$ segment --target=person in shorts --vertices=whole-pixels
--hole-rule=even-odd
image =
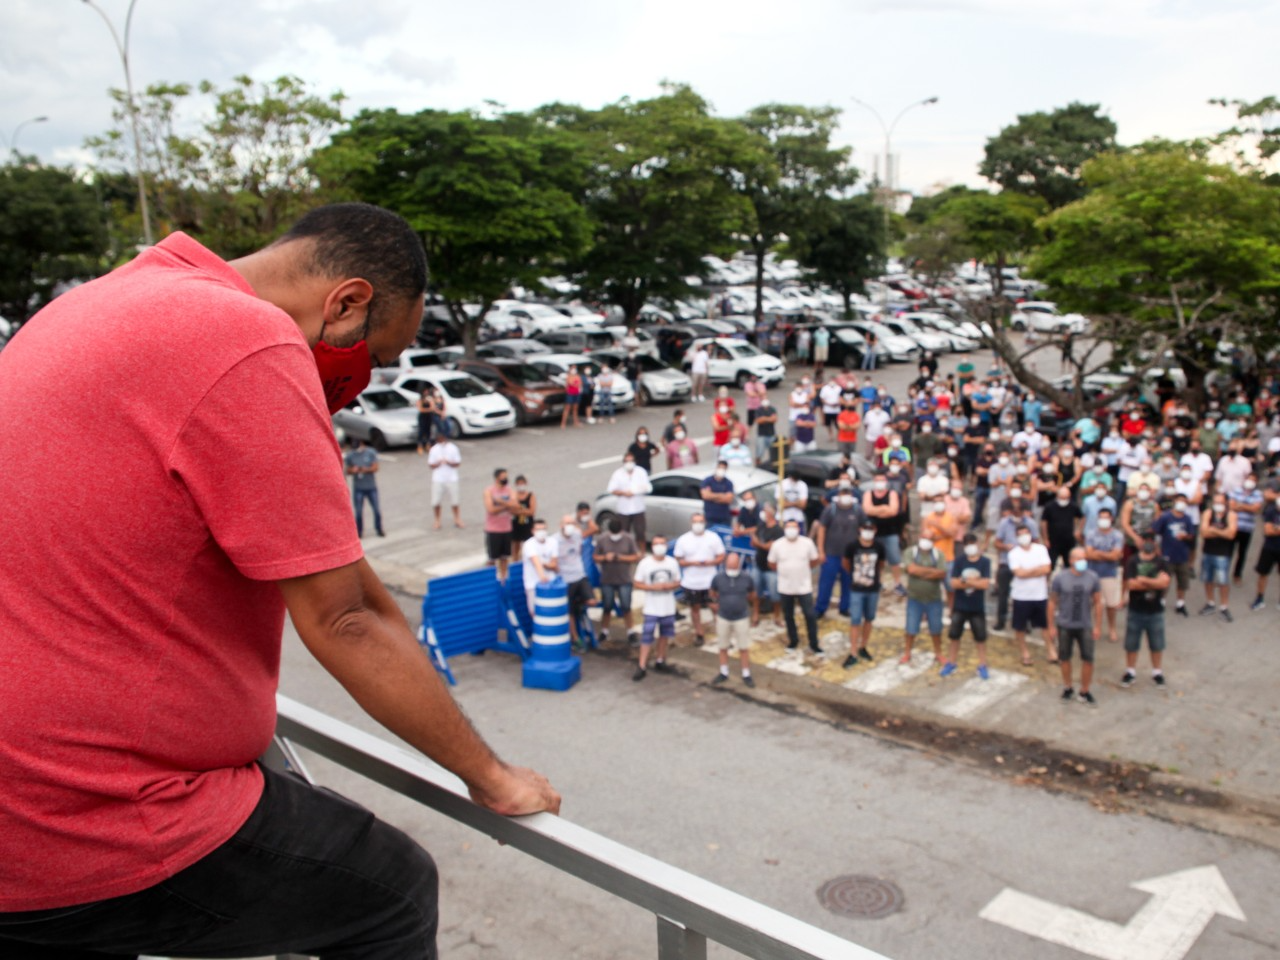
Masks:
[[[712,608],[716,615],[716,631],[719,660],[719,671],[712,684],[723,684],[729,680],[729,654],[731,650],[739,654],[743,683],[750,688],[756,686],[751,675],[749,651],[752,642],[750,632],[750,615],[754,590],[752,578],[743,574],[741,554],[734,552],[726,556],[723,570],[715,574],[710,589]]]
[[[676,606],[675,592],[680,586],[681,571],[678,561],[667,555],[668,545],[665,537],[659,535],[651,538],[650,553],[641,559],[636,568],[633,587],[643,594],[642,612],[643,620],[638,666],[632,678],[634,682],[645,679],[650,652],[657,653],[653,668],[659,672],[667,672],[666,655],[670,641],[674,638]],[[657,642],[655,651],[655,634]]]
[[[984,681],[990,678],[986,649],[988,633],[986,621],[986,593],[992,582],[991,559],[983,555],[977,534],[969,533],[964,536],[961,552],[951,564],[949,585],[952,599],[951,621],[948,632],[950,656],[940,669],[940,676],[947,677],[956,672],[961,638],[967,625],[972,633],[979,662],[977,673]]]
[[[504,582],[512,550],[513,522],[519,506],[509,485],[509,476],[506,468],[496,468],[494,472],[494,484],[484,490],[483,495],[485,514],[484,526],[485,542],[489,564],[497,567],[498,580]]]
[[[936,660],[942,660],[941,637],[947,560],[930,538],[921,536],[905,556],[907,579],[906,596],[907,600],[904,639],[904,649],[899,662],[905,664],[910,662],[915,639],[923,621],[927,621]]]
[[[1097,514],[1094,530],[1085,534],[1085,554],[1090,569],[1099,577],[1101,597],[1108,628],[1108,642],[1118,642],[1117,627],[1117,613],[1124,601],[1120,571],[1125,546],[1124,535],[1116,528],[1114,511],[1109,508],[1102,508]]]
[[[578,631],[579,619],[594,599],[590,582],[587,576],[583,556],[583,543],[584,533],[576,514],[565,514],[562,519],[561,530],[551,539],[555,540],[557,568],[566,585],[571,640],[575,646],[582,646]]]
[[[1230,562],[1237,530],[1236,512],[1230,510],[1225,493],[1216,492],[1202,523],[1202,565],[1201,578],[1205,585],[1206,603],[1200,612],[1200,616],[1210,616],[1217,612],[1222,619],[1229,623],[1234,619],[1228,608]],[[1215,607],[1215,587],[1219,602]]]
[[[701,616],[703,609],[710,606],[710,587],[718,566],[724,561],[726,552],[722,539],[715,533],[708,531],[704,513],[697,513],[690,517],[690,531],[677,538],[672,554],[681,567],[681,583],[684,593],[684,598],[690,609],[690,617],[695,636],[694,641],[695,646],[702,646],[706,640]]]
[[[594,559],[600,571],[601,606],[600,635],[607,639],[613,613],[617,607],[622,610],[624,622],[629,640],[638,639],[638,632],[633,628],[632,591],[634,566],[642,557],[634,536],[623,529],[623,519],[615,516],[609,520],[607,532],[600,534],[595,540]]]
[[[436,434],[435,441],[428,454],[428,465],[432,472],[431,501],[434,514],[434,529],[441,529],[443,505],[447,499],[452,509],[455,527],[462,529],[464,525],[460,516],[460,486],[458,469],[461,459],[460,451],[444,431]]]
[[[1092,705],[1097,702],[1090,691],[1093,670],[1094,646],[1101,634],[1102,600],[1099,577],[1090,570],[1084,547],[1074,547],[1068,555],[1068,566],[1053,578],[1050,587],[1046,636],[1056,640],[1064,686],[1061,699],[1069,702],[1076,697],[1072,679],[1072,659],[1074,648],[1078,645],[1081,665],[1079,701]]]
[[[751,534],[751,545],[756,551],[753,576],[755,589],[753,596],[752,626],[758,625],[760,618],[760,602],[763,597],[770,602],[774,626],[783,626],[780,598],[777,587],[777,572],[769,567],[768,556],[772,543],[783,537],[783,527],[777,516],[777,508],[773,502],[764,502],[760,509],[760,521]]]
[[[1162,669],[1162,659],[1166,644],[1164,597],[1171,580],[1167,564],[1159,554],[1155,535],[1149,532],[1140,538],[1138,552],[1129,558],[1125,567],[1126,588],[1128,592],[1128,610],[1124,643],[1126,659],[1126,670],[1121,679],[1121,685],[1126,688],[1131,687],[1136,679],[1136,665],[1142,639],[1145,633],[1150,651],[1153,682],[1160,687],[1166,684]]]
[[[1046,546],[1034,541],[1030,530],[1023,528],[1016,533],[1016,543],[1008,554],[1008,565],[1011,577],[1010,596],[1013,603],[1012,625],[1020,651],[1022,664],[1029,667],[1032,663],[1026,642],[1026,634],[1031,629],[1046,629],[1048,624],[1046,613],[1048,594],[1047,578],[1053,567]],[[1051,663],[1058,662],[1054,642],[1046,636],[1047,659]]]
[[[1280,564],[1280,503],[1273,499],[1265,505],[1262,511],[1260,520],[1263,537],[1262,544],[1256,564],[1255,571],[1258,575],[1256,597],[1250,609],[1256,611],[1265,608],[1265,590],[1270,573]]]
[[[1188,617],[1185,601],[1186,594],[1192,575],[1192,556],[1197,535],[1197,523],[1185,496],[1176,496],[1170,509],[1158,515],[1151,528],[1159,539],[1162,557],[1168,566],[1176,591],[1175,614]]]
[[[882,589],[882,576],[887,553],[877,538],[877,527],[872,519],[864,517],[859,524],[858,537],[844,549],[843,568],[851,583],[849,594],[850,640],[850,653],[842,664],[845,669],[855,666],[859,659],[870,662],[874,659],[867,646],[877,611],[879,596]]]

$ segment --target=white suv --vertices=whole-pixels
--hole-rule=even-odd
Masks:
[[[716,383],[733,383],[742,388],[752,375],[756,375],[770,387],[783,381],[786,372],[785,365],[778,359],[761,351],[750,343],[730,338],[696,338],[686,352],[683,362],[683,369],[690,371],[694,354],[700,346],[706,345],[710,355],[708,372],[710,381]]]
[[[1019,305],[1010,318],[1010,326],[1016,331],[1032,331],[1046,333],[1083,333],[1087,320],[1080,314],[1059,314],[1055,303],[1044,301],[1025,301]]]

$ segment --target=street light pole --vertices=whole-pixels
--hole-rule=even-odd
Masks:
[[[137,0],[130,0],[125,22],[123,42],[114,25],[105,12],[92,0],[81,1],[98,13],[107,25],[117,48],[125,74],[128,109],[131,125],[134,146],[136,173],[140,210],[142,218],[145,244],[149,246],[154,242],[143,167],[136,106],[128,52],[132,18]]]
[[[883,181],[886,192],[886,206],[890,203],[890,199],[896,191],[895,175],[892,166],[891,141],[893,132],[898,123],[907,112],[916,107],[932,105],[938,102],[938,96],[934,96],[911,103],[902,108],[890,124],[886,125],[880,113],[871,105],[855,97],[849,98],[855,103],[869,111],[877,120],[884,135],[884,158]]]
[[[20,122],[14,129],[7,141],[6,145],[13,155],[17,156],[17,142],[20,131],[26,126],[30,124],[47,122],[50,117],[41,115]]]

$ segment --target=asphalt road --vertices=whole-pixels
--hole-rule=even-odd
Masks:
[[[621,661],[590,657],[581,683],[568,695],[523,690],[514,659],[492,655],[454,660],[458,699],[502,755],[546,772],[566,796],[563,814],[576,822],[893,958],[988,957],[1260,958],[1280,957],[1280,915],[1273,896],[1280,863],[1273,849],[1137,815],[1101,813],[1084,800],[1018,785],[939,757],[788,713],[677,677],[654,676],[636,685]],[[656,953],[653,917],[339,770],[317,763],[322,778],[410,832],[434,853],[443,873],[441,951],[446,959],[488,956],[612,958],[651,957]],[[498,465],[528,476],[546,517],[555,518],[598,493],[636,428],[645,424],[656,437],[671,407],[624,413],[617,422],[564,431],[550,424],[462,442],[465,530],[430,531],[429,471],[411,448],[384,457],[380,481],[389,537],[365,537],[369,554],[415,578],[477,566],[482,549],[480,491]],[[815,892],[824,882],[847,873],[891,879],[903,892],[903,908],[883,920],[854,920],[821,907]],[[375,728],[291,636],[286,643],[283,692],[367,729]],[[1204,866],[1217,868],[1246,920],[1210,916],[1190,897],[1140,891],[1130,884]],[[1058,926],[1071,948],[1013,928],[1030,917]],[[901,396],[914,370],[896,365],[877,377]],[[709,435],[709,406],[688,405],[695,438]],[[1230,903],[1213,892],[1219,909],[1232,914]],[[981,918],[984,908],[1006,922]]]

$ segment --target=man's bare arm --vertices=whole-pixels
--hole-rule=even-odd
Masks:
[[[544,811],[559,813],[560,797],[544,777],[534,771],[505,764],[490,749],[459,708],[415,638],[402,612],[363,558],[353,564],[316,574],[278,582],[299,637],[324,668],[334,676],[373,719],[464,780],[475,802],[507,816]]]

